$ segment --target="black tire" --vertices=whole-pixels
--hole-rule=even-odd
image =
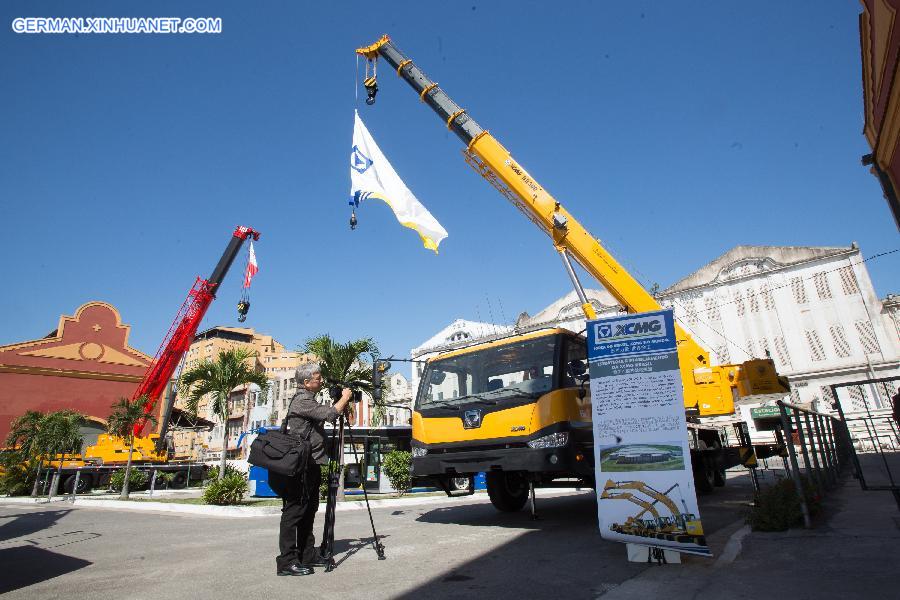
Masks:
[[[527,501],[529,493],[528,481],[522,472],[513,472],[495,471],[486,474],[487,491],[491,501],[495,508],[504,512],[515,512],[521,509]]]
[[[724,487],[726,484],[726,480],[727,478],[725,469],[720,469],[716,468],[718,469],[714,469],[713,476],[713,483],[715,487]]]
[[[86,493],[92,489],[93,481],[91,475],[82,473],[78,480],[78,488],[76,493],[79,494]],[[75,483],[76,475],[70,475],[64,482],[63,489],[66,494],[71,494]]]
[[[469,477],[452,477],[449,481],[449,486],[452,491],[469,491],[471,481]]]
[[[176,471],[171,481],[168,485],[169,488],[174,489],[181,489],[185,487],[187,483],[187,471]]]
[[[714,440],[709,447],[712,449],[716,450],[715,457],[709,457],[713,472],[713,485],[716,487],[725,487],[727,478],[725,469],[720,467],[722,457],[721,450],[721,444],[718,440]]]
[[[711,463],[704,454],[699,454],[693,464],[693,475],[696,489],[699,494],[708,494],[712,492],[714,487],[715,469]]]

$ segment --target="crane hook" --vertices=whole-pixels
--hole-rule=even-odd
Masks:
[[[375,98],[378,91],[378,87],[375,75],[366,79],[365,79],[363,84],[367,94],[366,105],[373,105],[375,102]]]
[[[250,307],[250,303],[249,299],[241,299],[237,305],[238,313],[238,321],[243,323],[246,319],[246,316],[248,312]]]

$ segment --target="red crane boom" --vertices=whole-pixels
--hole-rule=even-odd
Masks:
[[[190,290],[160,346],[150,367],[134,393],[132,400],[145,395],[149,399],[144,405],[145,416],[151,414],[197,332],[199,325],[213,300],[219,287],[245,240],[249,239],[258,240],[260,234],[251,228],[239,225],[234,231],[230,241],[209,279],[198,278]],[[164,441],[172,406],[167,406],[160,433],[160,441]],[[139,436],[146,427],[146,422],[134,429]]]

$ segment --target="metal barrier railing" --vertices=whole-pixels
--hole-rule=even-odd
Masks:
[[[862,489],[868,491],[891,491],[900,510],[900,429],[889,409],[883,406],[890,400],[890,391],[897,388],[900,376],[876,378],[830,385],[832,396],[835,400],[834,406],[847,426],[847,441],[854,471],[854,475],[858,480]],[[858,392],[853,411],[846,412],[840,391],[844,389],[854,390]],[[872,387],[875,391],[875,410],[862,392],[863,387]],[[886,480],[885,484],[873,483],[877,478],[875,470],[880,471]],[[883,392],[887,395],[887,400],[878,396]]]
[[[787,448],[788,456],[785,460],[785,468],[790,474],[800,501],[805,528],[811,528],[810,511],[803,476],[813,486],[819,497],[823,497],[828,490],[837,485],[841,472],[851,461],[852,447],[845,422],[835,416],[815,411],[782,401],[778,401],[781,421],[775,432],[777,440]],[[803,467],[801,468],[796,446],[799,446]]]

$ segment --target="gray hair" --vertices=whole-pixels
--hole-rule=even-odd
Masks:
[[[307,362],[305,363],[301,363],[296,369],[295,374],[295,378],[298,384],[302,384],[305,380],[310,380],[315,373],[321,373],[321,365],[317,362]]]

